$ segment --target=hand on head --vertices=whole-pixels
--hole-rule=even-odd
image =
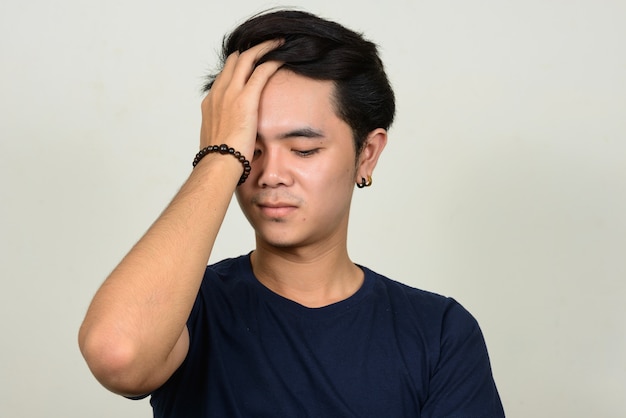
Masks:
[[[211,89],[202,102],[202,121],[200,141],[200,148],[225,143],[234,148],[250,159],[253,156],[257,132],[258,114],[260,97],[264,87],[273,74],[280,69],[283,63],[275,61],[269,61],[256,65],[259,60],[268,52],[282,45],[283,40],[270,40],[261,43],[241,53],[235,52],[228,57],[223,69],[216,79]]]

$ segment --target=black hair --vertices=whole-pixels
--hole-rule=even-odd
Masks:
[[[376,45],[357,33],[337,23],[303,11],[282,9],[267,11],[252,17],[240,25],[231,34],[224,37],[221,58],[222,67],[227,57],[235,51],[242,52],[264,41],[272,39],[284,39],[284,44],[264,55],[257,65],[269,60],[278,60],[284,62],[283,67],[297,74],[318,80],[329,80],[335,83],[334,99],[337,115],[351,127],[357,154],[361,151],[368,134],[376,128],[388,129],[392,124],[395,112],[395,98]],[[208,91],[212,86],[217,74],[210,74],[204,90]]]

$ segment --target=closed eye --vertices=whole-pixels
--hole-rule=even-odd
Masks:
[[[318,148],[314,148],[316,149],[305,150],[301,150],[293,149],[292,151],[297,155],[303,157],[307,157],[311,156],[315,154],[321,149]]]

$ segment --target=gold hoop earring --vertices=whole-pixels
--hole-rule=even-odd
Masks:
[[[360,183],[356,183],[357,187],[360,188],[368,187],[372,185],[372,178],[369,174],[366,180],[363,176]]]

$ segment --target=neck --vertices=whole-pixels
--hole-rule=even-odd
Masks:
[[[345,246],[322,252],[308,251],[300,249],[284,249],[257,245],[257,249],[251,254],[251,263],[255,275],[260,282],[274,292],[307,307],[313,308],[326,306],[345,299],[352,295],[361,287],[364,277],[362,270],[351,261],[347,253]]]

